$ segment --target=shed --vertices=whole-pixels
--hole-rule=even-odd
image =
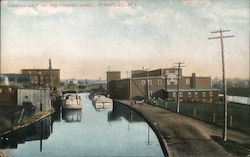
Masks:
[[[51,109],[51,102],[50,93],[49,89],[18,89],[17,91],[17,95],[18,99],[17,100],[17,104],[18,106],[22,106],[25,103],[30,103],[35,107],[35,111],[37,112],[40,111],[41,105],[42,103],[42,109],[43,111]]]

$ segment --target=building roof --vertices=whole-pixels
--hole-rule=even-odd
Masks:
[[[21,71],[48,71],[50,69],[48,68],[46,69],[21,69]],[[52,68],[51,70],[53,71],[54,70],[59,70],[61,69],[56,69]]]

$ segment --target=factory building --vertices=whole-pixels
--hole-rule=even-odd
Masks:
[[[151,99],[160,97],[161,98],[171,100],[176,100],[177,98],[178,73],[178,69],[174,68],[170,68],[166,69],[159,69],[150,71],[146,71],[140,70],[132,71],[132,78],[122,79],[117,79],[108,81],[109,89],[111,97],[117,99],[134,99],[139,97]],[[211,89],[211,77],[197,77],[195,73],[190,76],[182,76],[182,71],[180,68],[179,72],[180,82],[179,81],[180,91],[180,101],[193,101],[210,102],[214,102],[219,101],[219,96],[218,98],[219,90],[217,89]]]

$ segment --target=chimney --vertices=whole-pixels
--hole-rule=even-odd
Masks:
[[[196,88],[196,74],[194,73],[192,73],[191,82],[191,88]]]

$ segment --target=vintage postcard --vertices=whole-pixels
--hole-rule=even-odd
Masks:
[[[250,35],[250,0],[86,0],[1,0],[0,102],[0,157],[135,157],[182,157],[239,156],[250,157]]]

